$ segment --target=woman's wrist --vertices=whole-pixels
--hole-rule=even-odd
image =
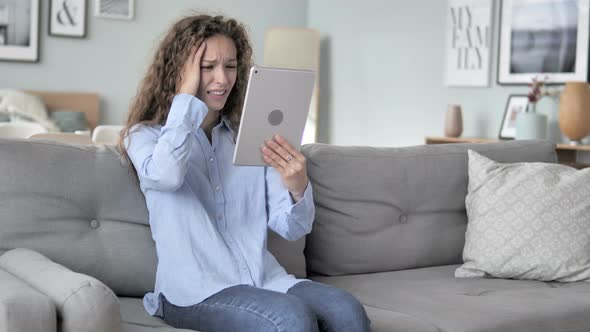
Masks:
[[[301,190],[289,190],[289,192],[295,203],[302,199],[304,196],[305,191],[307,188],[308,182],[310,181],[306,181],[305,187]]]

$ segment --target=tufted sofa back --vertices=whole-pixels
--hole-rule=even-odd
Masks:
[[[0,245],[2,250],[24,247],[37,250],[51,259],[75,271],[94,276],[109,286],[119,295],[142,295],[146,290],[153,289],[157,259],[154,245],[148,225],[148,216],[143,195],[135,181],[112,147],[102,146],[76,146],[39,141],[21,140],[0,140]]]
[[[500,162],[538,161],[543,162],[556,162],[555,145],[542,141],[512,141],[508,142],[481,144],[458,144],[419,146],[403,148],[342,147],[318,144],[304,146],[302,150],[308,161],[308,174],[313,184],[316,215],[313,231],[308,237],[305,253],[310,274],[337,275],[368,273],[461,263],[467,219],[465,207],[468,180],[467,165],[467,150],[472,149]]]
[[[77,146],[33,140],[0,140],[0,254],[13,248],[30,248],[38,251],[54,261],[78,272],[90,275],[102,281],[120,296],[142,296],[153,289],[157,260],[154,241],[152,240],[144,198],[134,177],[117,151],[111,146]],[[305,261],[303,255],[304,239],[296,242],[288,242],[273,234],[269,238],[269,247],[288,271],[302,277],[305,273]]]

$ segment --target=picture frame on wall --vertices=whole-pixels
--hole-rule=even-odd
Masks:
[[[95,0],[95,16],[97,17],[114,19],[131,20],[134,18],[134,0]]]
[[[78,38],[82,38],[86,36],[86,15],[87,9],[86,0],[50,0],[49,11],[49,27],[48,29],[49,35]]]
[[[0,2],[0,60],[11,61],[37,62],[39,59],[39,24],[40,0],[4,0]]]
[[[489,86],[489,82],[491,58],[492,32],[493,0],[447,0],[446,47],[446,54],[445,58],[446,64],[445,86],[462,86],[485,87]]]
[[[557,84],[569,81],[588,81],[589,17],[588,7],[590,0],[502,0],[501,4],[500,33],[500,45],[498,65],[498,83],[503,85],[516,84],[529,84],[535,76],[547,76],[547,84]]]
[[[520,112],[525,112],[528,106],[529,100],[527,95],[512,94],[508,98],[501,125],[499,133],[499,139],[514,139],[516,135],[516,118]]]

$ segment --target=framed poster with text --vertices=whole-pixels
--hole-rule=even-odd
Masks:
[[[445,78],[447,86],[468,86],[485,87],[489,86],[489,80],[492,37],[492,26],[493,0],[448,0],[446,34],[446,73]]]

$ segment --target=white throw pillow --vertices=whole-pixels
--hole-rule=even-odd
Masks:
[[[29,94],[19,90],[3,89],[0,92],[0,114],[4,114],[15,115],[29,121],[37,122],[47,129],[49,131],[59,131],[59,128],[49,119],[46,107],[41,99],[35,95]]]
[[[455,277],[490,277],[570,282],[577,281],[590,281],[590,169],[578,170],[564,165],[543,163],[524,163],[502,164],[489,159],[469,149],[469,182],[466,203],[468,222],[463,256],[464,264],[456,270]]]

